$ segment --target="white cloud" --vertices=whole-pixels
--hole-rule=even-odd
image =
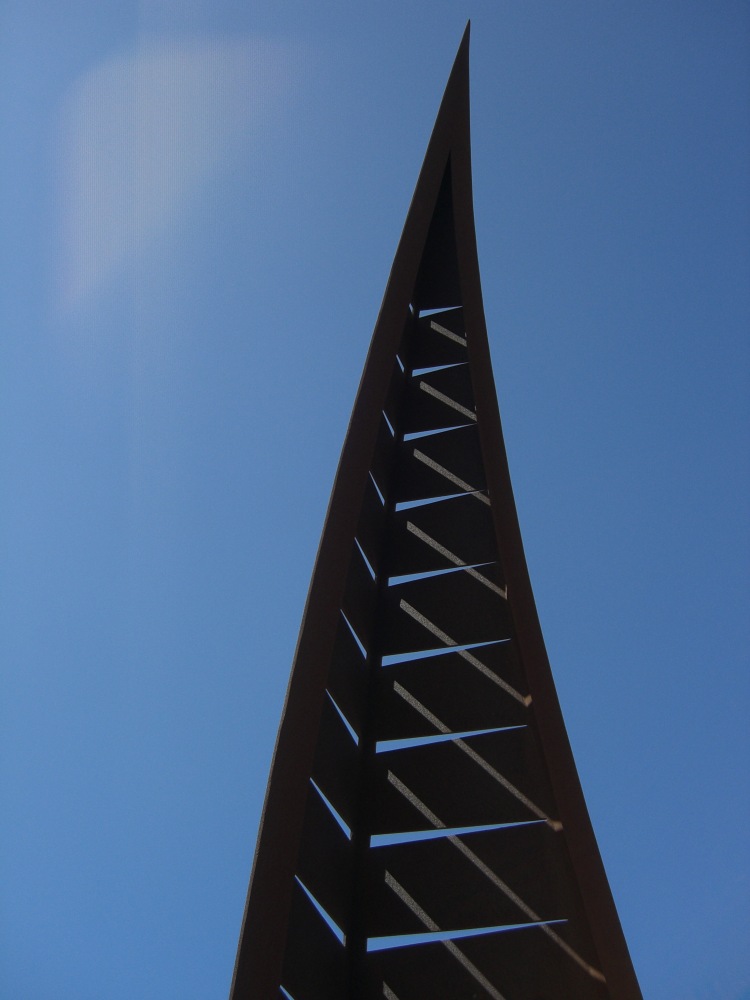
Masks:
[[[293,49],[253,37],[155,40],[143,42],[133,51],[114,56],[81,77],[66,95],[62,109],[61,131],[63,180],[61,214],[60,288],[63,307],[80,303],[116,268],[145,250],[153,238],[173,223],[192,192],[242,143],[250,143],[261,156],[269,145],[268,137],[288,114],[295,78]]]

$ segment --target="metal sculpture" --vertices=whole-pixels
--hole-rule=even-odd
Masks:
[[[230,1000],[413,1000],[638,998],[640,994],[588,816],[550,672],[527,572],[503,443],[484,319],[473,220],[470,155],[467,27],[443,98],[394,262],[340,460],[306,606],[271,770],[233,980]]]

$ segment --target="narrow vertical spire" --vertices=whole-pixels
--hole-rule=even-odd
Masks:
[[[230,1000],[314,1000],[454,998],[639,998],[640,993],[598,852],[561,715],[530,587],[509,476],[492,373],[479,277],[471,189],[467,25],[439,110],[390,274],[341,456],[306,604],[267,789]]]

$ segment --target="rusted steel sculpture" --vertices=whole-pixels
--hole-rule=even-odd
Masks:
[[[309,592],[271,770],[231,992],[231,1000],[460,1000],[464,998],[579,1000],[641,997],[586,809],[553,683],[531,591],[511,488],[488,350],[474,231],[470,162],[467,28],[448,83],[395,258],[346,437]]]

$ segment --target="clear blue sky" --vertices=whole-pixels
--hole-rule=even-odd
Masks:
[[[0,996],[15,1000],[219,1000],[228,990],[266,776],[306,590],[341,443],[387,275],[445,82],[467,18],[471,17],[475,207],[488,328],[519,514],[542,625],[590,812],[644,994],[654,1000],[746,1000],[750,995],[749,733],[750,253],[750,7],[732,0],[329,2],[227,0],[5,0],[0,11],[0,330],[0,655],[1,665]]]

